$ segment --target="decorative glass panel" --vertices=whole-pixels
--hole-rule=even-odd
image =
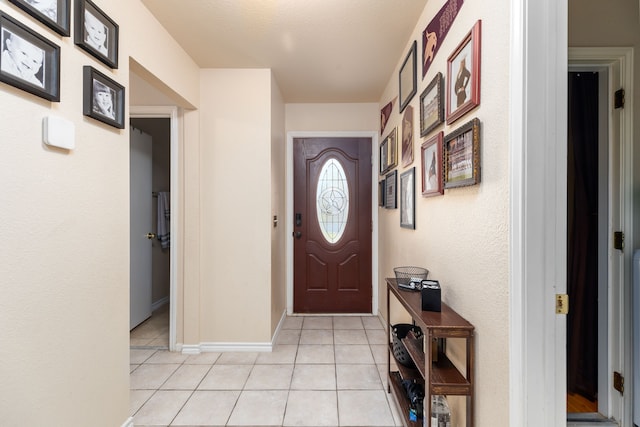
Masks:
[[[330,243],[336,243],[341,237],[346,227],[349,211],[349,193],[346,175],[342,166],[336,158],[330,158],[323,166],[319,176],[317,190],[317,216],[320,228],[326,240]]]

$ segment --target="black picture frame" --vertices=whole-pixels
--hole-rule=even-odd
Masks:
[[[378,206],[381,207],[385,207],[386,197],[385,179],[384,178],[379,182],[378,189]]]
[[[125,88],[118,83],[97,70],[90,66],[83,66],[83,114],[87,116],[112,126],[120,129],[124,129],[125,105]]]
[[[480,155],[480,119],[474,118],[444,137],[444,158],[443,165],[444,185],[445,189],[475,185],[480,183],[481,174]]]
[[[393,171],[387,174],[385,178],[385,209],[397,209],[397,170],[393,170]]]
[[[400,176],[400,225],[402,228],[415,229],[415,166],[403,172]]]
[[[443,98],[444,94],[443,83],[443,77],[442,73],[438,72],[425,89],[420,96],[420,133],[422,137],[426,136],[444,122],[444,105]]]
[[[404,60],[399,72],[399,89],[400,113],[402,113],[417,91],[417,78],[416,74],[417,66],[417,42],[414,40],[408,53]]]
[[[37,96],[55,102],[60,102],[60,47],[33,31],[0,10],[0,45],[1,49],[0,62],[0,81]],[[31,57],[30,66],[25,65],[24,57],[18,64],[13,58],[14,49],[20,49],[23,54]]]
[[[76,0],[75,17],[75,25],[74,40],[75,44],[111,68],[118,69],[119,33],[119,27],[112,19],[90,0]]]
[[[56,0],[55,4],[55,8],[48,8],[32,2],[31,0],[10,0],[8,1],[24,11],[62,36],[67,37],[70,35],[70,0]]]

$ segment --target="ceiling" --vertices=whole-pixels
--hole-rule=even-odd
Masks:
[[[406,54],[406,46],[428,0],[142,0],[148,9],[201,68],[271,68],[286,103],[323,103],[378,102],[398,63]]]

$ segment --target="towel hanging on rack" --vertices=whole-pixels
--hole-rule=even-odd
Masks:
[[[170,193],[168,192],[158,192],[157,195],[158,202],[157,203],[157,237],[160,242],[162,250],[170,247]]]

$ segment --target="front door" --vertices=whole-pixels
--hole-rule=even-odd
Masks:
[[[294,251],[294,312],[299,313],[372,313],[371,253],[372,225],[371,188],[371,138],[293,138],[294,171],[294,223],[293,227]]]

